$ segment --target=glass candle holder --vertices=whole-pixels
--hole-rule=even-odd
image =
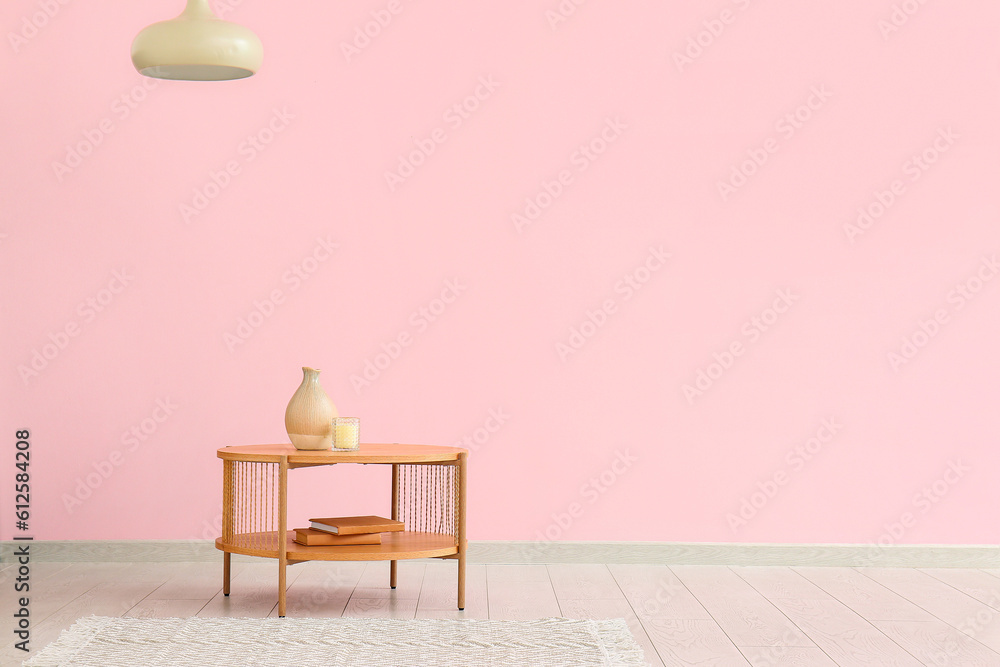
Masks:
[[[351,417],[335,417],[332,422],[333,428],[333,450],[355,450],[359,449],[359,418]]]

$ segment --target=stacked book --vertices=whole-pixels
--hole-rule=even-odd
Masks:
[[[404,524],[399,521],[376,516],[353,516],[348,517],[310,518],[310,527],[295,529],[295,542],[307,546],[358,545],[381,545],[381,532],[404,531]]]

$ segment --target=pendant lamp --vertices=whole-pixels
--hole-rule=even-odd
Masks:
[[[259,69],[263,56],[262,44],[256,35],[246,27],[217,18],[206,0],[188,0],[185,10],[176,18],[155,23],[142,30],[133,41],[131,55],[134,66],[143,75],[163,79],[206,81],[228,80],[249,77]]]

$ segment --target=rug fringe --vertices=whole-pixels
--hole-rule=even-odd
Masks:
[[[105,627],[117,619],[113,617],[93,616],[81,617],[69,628],[62,631],[57,639],[33,657],[22,663],[22,667],[58,667],[70,663],[75,656]]]
[[[637,643],[625,619],[608,619],[606,620],[590,620],[589,625],[604,655],[607,666],[649,664],[645,659],[644,651]]]

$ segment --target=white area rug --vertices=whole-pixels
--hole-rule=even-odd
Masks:
[[[271,618],[261,619],[227,618],[147,619],[91,616],[80,619],[40,653],[24,663],[24,667],[167,667],[205,666],[234,667],[390,666],[455,665],[519,667],[551,666],[644,665],[643,653],[623,620],[575,620],[556,618],[522,621],[478,620],[424,620]]]

